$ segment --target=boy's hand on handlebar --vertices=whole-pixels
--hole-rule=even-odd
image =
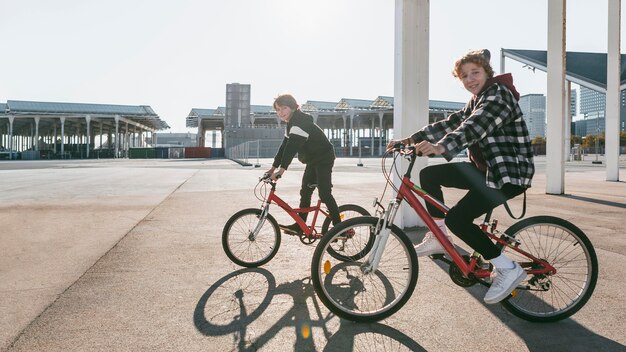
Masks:
[[[270,176],[271,180],[275,182],[280,178],[282,177],[282,175],[285,171],[286,170],[281,167],[276,173],[272,172]]]
[[[444,153],[446,148],[439,144],[435,143],[434,144],[427,141],[423,141],[415,145],[415,152],[416,152],[418,156],[426,155],[427,156],[431,156],[440,155]]]
[[[407,146],[411,144],[412,142],[410,138],[403,138],[405,139],[395,140],[390,140],[386,148],[387,151],[390,151],[396,149],[402,148],[403,146]]]

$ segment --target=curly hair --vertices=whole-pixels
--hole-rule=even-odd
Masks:
[[[494,76],[494,72],[489,62],[490,60],[490,54],[489,50],[485,49],[478,50],[471,51],[455,61],[452,73],[455,78],[459,78],[462,66],[467,63],[473,63],[483,67],[489,79]]]

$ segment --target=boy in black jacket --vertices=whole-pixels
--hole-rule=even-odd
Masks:
[[[334,226],[341,221],[337,204],[332,194],[332,183],[331,176],[335,158],[334,148],[324,133],[313,121],[313,117],[301,111],[294,97],[288,94],[282,94],[275,99],[273,106],[281,120],[287,123],[285,136],[274,159],[272,166],[267,172],[275,182],[287,170],[297,152],[300,161],[306,165],[302,181],[300,193],[300,208],[310,207],[313,189],[308,186],[311,184],[317,184],[320,199],[326,204]],[[287,233],[298,235],[302,231],[296,222],[290,225],[279,225]],[[301,218],[306,221],[308,213],[300,213]]]

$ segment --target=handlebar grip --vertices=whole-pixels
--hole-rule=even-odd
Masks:
[[[433,157],[436,155],[433,153],[429,154],[428,153],[427,157]],[[418,157],[422,157],[423,155],[423,153],[419,152],[417,154]]]

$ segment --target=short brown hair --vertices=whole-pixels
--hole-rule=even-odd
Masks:
[[[471,51],[455,61],[452,73],[454,77],[459,78],[461,67],[462,66],[467,63],[473,63],[483,67],[489,79],[494,76],[494,72],[489,62],[490,60],[490,52],[486,49],[479,50]]]
[[[296,110],[297,110],[299,106],[297,102],[294,97],[290,94],[282,94],[275,98],[273,105],[274,109],[276,109],[278,105],[279,106],[286,106],[290,108],[295,111]]]

